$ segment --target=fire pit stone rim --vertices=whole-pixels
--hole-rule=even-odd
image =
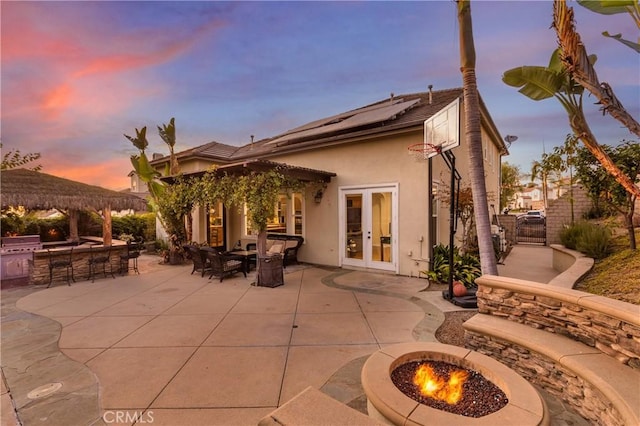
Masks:
[[[434,423],[434,414],[444,422],[461,421],[459,416],[418,403],[401,392],[392,382],[390,376],[391,371],[400,364],[421,359],[430,359],[428,353],[445,354],[443,361],[447,361],[451,358],[457,358],[463,361],[461,366],[474,369],[484,375],[506,393],[509,399],[509,404],[497,412],[480,418],[465,418],[466,424],[495,424],[502,415],[517,420],[523,424],[544,424],[548,422],[545,404],[533,386],[511,369],[488,356],[461,347],[431,342],[413,342],[392,345],[381,349],[370,356],[363,367],[361,374],[362,384],[367,397],[370,416],[396,424],[418,425]],[[495,377],[501,377],[496,382]]]

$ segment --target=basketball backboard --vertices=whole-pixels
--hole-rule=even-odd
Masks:
[[[424,132],[425,158],[429,158],[456,147],[460,145],[459,110],[460,101],[458,97],[457,99],[435,114],[424,122]],[[429,145],[440,147],[440,150],[426,149]]]

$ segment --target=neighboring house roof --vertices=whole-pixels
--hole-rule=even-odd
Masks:
[[[526,188],[521,192],[525,193],[529,193],[537,191],[540,191],[540,188],[536,187],[529,187],[531,188]]]
[[[178,160],[184,157],[193,158],[216,159],[226,161],[233,157],[234,153],[239,150],[239,146],[232,146],[213,141],[206,144],[182,151],[176,154]],[[154,163],[159,161],[164,162],[168,161],[168,155],[167,157],[163,157],[159,160],[151,161]]]
[[[401,132],[423,128],[424,121],[440,111],[456,99],[461,98],[463,94],[463,88],[451,89],[394,96],[363,107],[313,121],[270,138],[264,139],[239,147],[213,142],[177,153],[177,158],[202,158],[222,165],[258,158],[265,159],[275,155],[302,150],[314,149],[348,142],[365,137],[396,131]],[[482,100],[480,100],[482,117],[486,128],[500,144],[500,151],[504,154],[509,153]],[[169,161],[169,156],[151,161],[153,166],[158,166]]]

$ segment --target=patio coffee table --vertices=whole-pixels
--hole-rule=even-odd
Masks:
[[[243,264],[244,270],[246,273],[250,272],[250,265],[252,260],[255,265],[257,257],[257,250],[235,250],[229,253],[234,254],[232,255],[242,257]]]

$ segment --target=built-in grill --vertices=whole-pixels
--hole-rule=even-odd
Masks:
[[[42,244],[39,235],[25,235],[27,236],[2,237],[0,249],[0,279],[6,280],[29,277],[29,260],[32,259],[32,252],[42,248]]]

